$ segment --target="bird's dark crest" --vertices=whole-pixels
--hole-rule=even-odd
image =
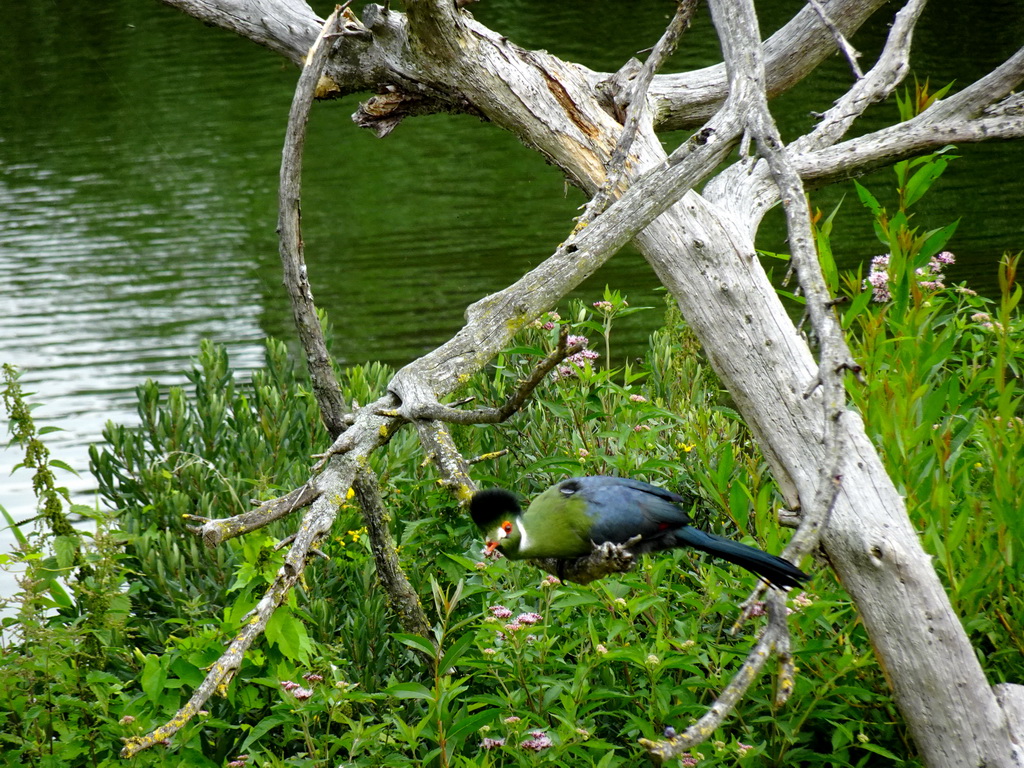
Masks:
[[[494,488],[479,491],[474,494],[470,501],[469,507],[472,520],[480,528],[487,528],[501,518],[519,515],[522,511],[518,501],[514,494],[504,489]]]

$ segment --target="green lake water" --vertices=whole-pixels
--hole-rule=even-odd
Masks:
[[[275,232],[277,179],[281,140],[298,71],[263,49],[148,0],[80,3],[0,0],[0,359],[24,369],[23,385],[42,404],[35,417],[65,430],[50,436],[52,452],[84,474],[67,484],[88,501],[87,449],[108,419],[135,422],[133,389],[148,377],[175,384],[205,337],[227,345],[235,367],[244,372],[260,365],[266,335],[293,339],[289,308],[281,285]],[[349,118],[359,100],[354,97],[315,107],[307,147],[303,208],[306,254],[316,300],[328,309],[335,328],[333,352],[343,363],[379,359],[399,366],[444,341],[459,327],[465,305],[508,284],[548,255],[569,230],[583,196],[565,188],[560,173],[507,134],[467,116],[437,116],[407,121],[384,141],[354,127]],[[949,277],[991,294],[1000,253],[1024,247],[1022,219],[1024,145],[967,146],[919,210],[919,223],[928,229],[963,219],[951,248],[959,258]],[[656,40],[674,6],[670,1],[484,0],[472,7],[477,18],[515,40],[609,72]],[[915,74],[936,84],[972,82],[1024,43],[1024,6],[1017,2],[958,3],[930,3],[915,38]],[[813,79],[778,101],[777,114],[788,137],[805,129],[850,82],[849,67],[833,56]],[[844,266],[860,264],[880,250],[849,185],[815,193],[815,203],[828,210],[846,196],[834,246]],[[606,283],[627,293],[633,305],[663,303],[644,261],[627,249],[574,295],[593,301]],[[20,517],[33,509],[28,473],[9,474],[19,455],[0,451],[0,503]],[[713,64],[719,56],[705,9],[671,64],[676,68]],[[615,333],[622,354],[642,354],[647,334],[660,322],[661,309],[632,316]],[[887,17],[878,16],[853,41],[870,58],[886,28]],[[764,30],[775,29],[800,2],[761,3]],[[758,245],[774,250],[784,249],[778,215],[767,219]],[[874,109],[862,130],[894,120],[894,107]],[[886,171],[865,182],[884,194],[892,178]]]

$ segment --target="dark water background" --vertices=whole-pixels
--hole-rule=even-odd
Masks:
[[[237,370],[260,367],[265,336],[293,339],[290,312],[280,281],[275,230],[279,151],[297,71],[263,49],[148,0],[84,3],[0,0],[0,359],[24,370],[23,387],[34,394],[38,422],[64,428],[48,438],[53,453],[84,474],[65,481],[88,504],[87,448],[108,420],[135,423],[133,388],[147,378],[177,384],[204,337],[226,344]],[[570,229],[582,196],[564,188],[560,173],[503,132],[466,116],[436,116],[408,121],[383,142],[351,125],[356,98],[315,107],[307,149],[303,207],[306,253],[316,299],[329,310],[335,329],[334,353],[343,363],[379,359],[399,366],[443,341],[459,327],[464,305],[509,283],[547,256]],[[1021,222],[1023,145],[967,146],[918,212],[920,226],[932,228],[963,218],[952,247],[959,259],[949,277],[992,293],[1000,253],[1024,247]],[[673,8],[672,2],[591,0],[484,0],[473,7],[476,17],[517,41],[609,72],[657,39]],[[1024,7],[1019,2],[955,3],[946,0],[929,5],[915,39],[914,72],[921,81],[970,83],[1024,44]],[[851,80],[846,62],[834,56],[815,77],[778,101],[777,112],[785,134],[794,137],[812,124],[811,111],[826,109]],[[815,193],[815,203],[828,210],[846,195],[834,242],[843,266],[857,265],[879,251],[866,217],[848,186]],[[627,293],[633,305],[663,303],[654,280],[638,254],[626,250],[575,294],[591,302],[606,283]],[[20,518],[34,509],[27,472],[9,473],[19,453],[0,450],[0,503]],[[671,67],[704,66],[720,57],[704,10]],[[619,350],[640,354],[661,310],[635,315],[617,331]],[[896,8],[889,6],[853,39],[869,63]],[[793,0],[761,3],[762,29],[773,31],[802,4]],[[780,215],[767,219],[758,245],[783,251]],[[893,121],[895,108],[873,109],[861,131]],[[885,171],[865,182],[884,196],[892,175]]]

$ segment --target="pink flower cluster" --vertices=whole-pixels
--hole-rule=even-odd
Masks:
[[[533,738],[522,741],[519,746],[524,749],[540,752],[544,749],[551,747],[553,743],[549,736],[543,730],[536,730],[529,733]]]
[[[543,618],[540,614],[533,612],[524,612],[515,617],[512,621],[504,625],[504,629],[509,632],[515,632],[520,630],[527,626],[540,622]],[[494,618],[501,619],[507,619],[512,617],[512,611],[508,608],[502,605],[489,606],[489,610]]]
[[[948,251],[943,251],[932,257],[927,266],[916,270],[919,286],[923,289],[931,291],[939,290],[945,287],[943,269],[955,262],[955,255]],[[890,259],[890,254],[883,254],[874,257],[871,262],[869,274],[864,283],[864,289],[871,287],[874,301],[879,302],[889,301],[892,297],[889,288],[889,276],[888,271]]]
[[[544,330],[552,330],[556,327],[558,322],[561,318],[557,312],[551,311],[553,312],[546,313],[540,320],[536,321],[537,326]]]
[[[302,687],[301,685],[292,681],[282,681],[281,686],[284,690],[290,692],[297,700],[302,701],[308,700],[314,693],[312,689]]]
[[[585,366],[587,361],[593,361],[599,358],[599,353],[585,347],[590,343],[587,337],[575,335],[570,335],[567,339],[568,346],[573,346],[579,344],[584,345],[584,349],[566,358],[566,362],[571,365],[559,366],[555,371],[553,376],[556,380],[560,379],[577,377],[580,369]]]

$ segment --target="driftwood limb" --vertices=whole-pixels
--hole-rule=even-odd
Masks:
[[[745,104],[745,129],[770,167],[785,206],[790,243],[808,305],[814,307],[811,316],[819,341],[822,385],[825,390],[823,418],[825,422],[824,437],[827,460],[821,465],[820,491],[805,511],[800,527],[783,554],[796,563],[816,546],[819,532],[825,524],[839,487],[832,480],[838,476],[841,436],[834,424],[845,406],[845,392],[841,376],[836,373],[832,360],[852,361],[832,310],[827,307],[828,292],[821,274],[814,245],[809,208],[799,179],[788,159],[767,104],[764,63],[760,55],[758,26],[753,6],[749,0],[712,0],[709,4],[722,46],[730,84],[730,95]],[[731,712],[774,649],[782,650],[780,668],[785,673],[779,687],[784,701],[793,686],[785,603],[781,593],[768,589],[766,597],[770,619],[758,643],[730,682],[705,715],[683,734],[661,741],[641,741],[654,761],[660,763],[706,740]],[[761,585],[743,606],[740,622],[748,617],[755,600],[766,590]]]
[[[827,57],[835,52],[835,31],[848,38],[883,4],[885,0],[822,0],[821,5],[827,17],[834,21],[833,30],[827,26],[813,7],[807,4],[772,36],[759,45],[766,65],[766,85],[769,98],[774,98],[801,81]],[[659,76],[654,79],[650,90],[657,131],[675,130],[700,126],[720,109],[728,93],[728,85],[725,64],[718,64],[700,70]]]
[[[509,396],[504,404],[496,408],[483,408],[462,411],[438,402],[417,403],[414,408],[407,408],[388,412],[387,415],[404,415],[419,420],[439,420],[447,423],[462,424],[493,424],[505,422],[526,403],[536,388],[560,362],[584,349],[582,344],[568,345],[568,325],[563,325],[560,330],[559,339],[555,349],[536,365],[528,377],[520,382],[513,393]]]
[[[377,572],[405,629],[429,637],[429,627],[418,598],[401,569],[376,487],[376,478],[366,466],[353,468],[348,481],[334,482],[335,493],[329,496],[317,495],[296,533],[280,544],[291,546],[270,588],[243,623],[242,628],[190,698],[171,720],[146,735],[127,739],[120,755],[128,759],[172,736],[194,717],[214,693],[224,696],[247,651],[264,630],[268,621],[300,578],[310,556],[327,557],[318,547],[331,529],[344,496],[337,486],[354,487],[366,519]],[[288,124],[282,161],[279,230],[285,278],[324,422],[335,436],[345,427],[344,406],[316,312],[303,261],[299,217],[302,150],[310,107],[334,37],[339,35],[346,2],[329,16],[310,52],[296,88]],[[273,504],[273,512],[282,517],[303,502],[313,501],[310,482]],[[250,513],[234,518],[235,525],[213,529],[227,534],[238,528],[239,517],[247,524],[270,522],[270,514]]]
[[[229,518],[213,519],[192,515],[185,515],[185,519],[198,524],[187,529],[201,537],[207,546],[213,547],[228,539],[256,530],[309,505],[320,494],[313,482],[308,482],[283,496],[259,503],[256,508]]]
[[[302,165],[308,120],[315,94],[332,46],[341,33],[343,15],[350,1],[338,6],[324,24],[323,31],[308,55],[306,64],[299,77],[288,120],[281,165],[279,189],[279,215],[278,220],[279,250],[284,276],[284,282],[291,303],[294,323],[304,350],[314,394],[320,406],[321,416],[329,432],[335,437],[345,430],[344,416],[347,411],[325,342],[308,277],[301,234],[300,212]]]
[[[855,50],[818,0],[808,0],[809,5],[813,8],[823,23],[832,35],[837,47],[847,59],[857,79],[863,78],[863,74],[858,61],[860,53]]]
[[[655,74],[675,50],[685,30],[689,28],[697,4],[695,0],[679,0],[675,13],[664,33],[652,50],[643,66],[627,78],[628,82],[620,83],[614,78],[602,85],[613,84],[604,91],[610,91],[610,98],[619,113],[625,114],[625,119],[614,150],[606,166],[607,181],[588,203],[584,214],[580,217],[577,227],[586,226],[606,208],[612,197],[620,194],[628,174],[628,157],[642,120],[652,123],[652,112],[648,98],[648,91]]]
[[[348,9],[349,1],[336,8],[324,25],[324,31],[311,51],[298,82],[290,113],[282,157],[279,197],[279,225],[280,251],[285,283],[293,309],[293,315],[324,424],[333,438],[338,438],[353,422],[336,377],[309,283],[304,259],[300,220],[301,179],[306,129],[313,100],[322,86],[322,76],[334,39],[340,37],[365,39],[365,29]],[[397,552],[377,486],[377,477],[367,464],[363,463],[356,467],[352,488],[362,511],[379,579],[405,631],[430,638],[428,621],[416,594],[398,560]]]

